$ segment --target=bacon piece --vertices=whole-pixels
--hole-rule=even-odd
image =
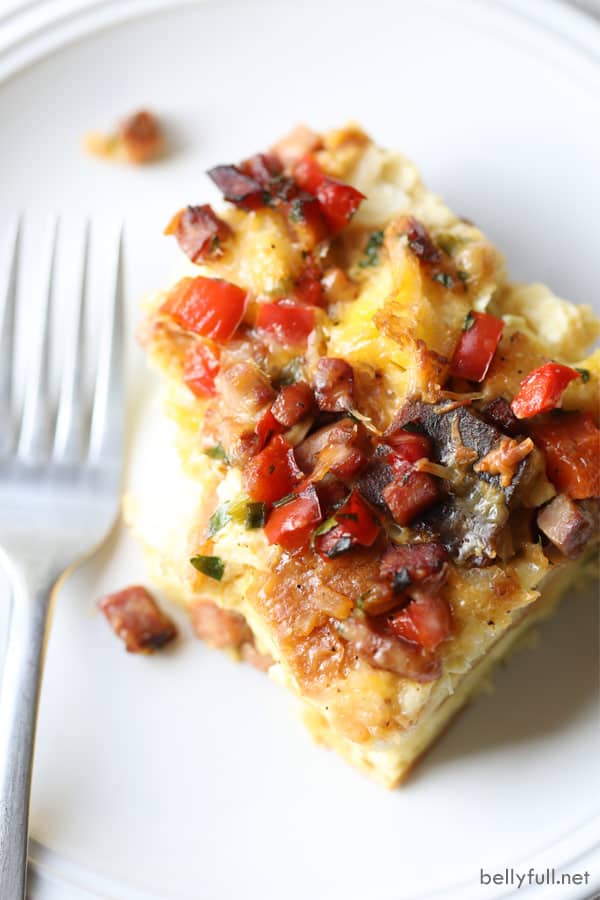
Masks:
[[[447,555],[443,546],[439,542],[430,541],[421,543],[410,543],[395,545],[388,548],[382,557],[380,569],[381,576],[391,580],[396,591],[402,591],[417,583],[430,589],[441,586],[447,575]]]
[[[376,449],[373,456],[359,476],[357,485],[362,495],[373,504],[382,509],[387,509],[382,490],[393,480],[395,474],[390,462],[390,447],[381,443]]]
[[[491,450],[478,462],[473,467],[475,472],[486,472],[492,475],[499,475],[501,487],[508,487],[512,481],[517,467],[531,452],[534,447],[533,441],[529,437],[519,442],[515,438],[502,437],[498,446]]]
[[[418,682],[428,682],[439,678],[441,671],[441,663],[439,659],[423,652],[414,645],[393,635],[387,627],[387,623],[374,619],[360,619],[354,615],[335,624],[339,632],[348,643],[349,648],[376,668],[386,670]]]
[[[509,403],[504,397],[498,397],[485,406],[482,411],[483,415],[494,425],[504,432],[511,436],[515,436],[522,432],[523,428],[522,425],[512,411]]]
[[[143,586],[135,585],[105,596],[99,600],[98,607],[105,615],[115,634],[123,640],[128,652],[137,653],[150,653],[168,643],[177,636],[177,629],[174,623],[158,606],[153,596]]]
[[[594,531],[599,526],[599,501],[593,501],[575,502],[564,494],[560,494],[538,511],[537,520],[538,527],[563,554],[570,558],[577,558],[585,548]]]
[[[223,414],[238,422],[254,426],[267,405],[273,401],[275,394],[268,378],[253,361],[241,361],[222,369],[215,382],[224,408]]]
[[[296,281],[292,293],[293,299],[310,306],[322,306],[324,297],[323,288],[321,281],[321,271],[319,267],[311,256],[308,256],[305,267]]]
[[[321,410],[329,412],[344,412],[352,408],[354,401],[354,373],[351,365],[342,359],[323,357],[318,362],[314,380],[315,396],[318,405]]]
[[[213,602],[206,600],[197,600],[190,607],[189,612],[193,628],[197,636],[210,646],[219,649],[235,649],[246,643],[254,642],[253,635],[243,615],[237,612],[220,608]]]
[[[272,406],[271,412],[275,420],[286,428],[290,428],[313,411],[314,403],[314,398],[312,390],[309,385],[304,382],[297,382],[282,388]]]
[[[201,206],[189,206],[179,211],[173,218],[165,230],[165,234],[173,234],[181,248],[192,262],[197,262],[212,257],[218,256],[222,251],[223,244],[232,233],[230,227],[221,219],[217,216],[210,205],[206,204]]]
[[[224,199],[248,211],[255,210],[265,205],[265,191],[262,185],[254,178],[246,174],[234,165],[220,165],[208,170],[207,174],[222,192]]]
[[[269,187],[274,177],[280,176],[282,172],[282,167],[278,158],[272,154],[261,154],[259,153],[242,162],[240,166],[241,171],[254,179],[265,188]]]

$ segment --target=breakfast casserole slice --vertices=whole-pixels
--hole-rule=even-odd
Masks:
[[[384,785],[396,785],[527,627],[551,612],[564,588],[582,571],[597,545],[600,486],[599,351],[583,357],[600,330],[591,309],[570,305],[539,284],[527,286],[508,282],[502,257],[470,221],[458,218],[424,186],[414,165],[400,154],[379,149],[357,125],[319,135],[301,126],[265,153],[208,171],[228,205],[217,213],[208,203],[179,210],[167,227],[188,258],[178,283],[150,299],[141,339],[165,379],[167,413],[175,422],[182,469],[182,501],[155,510],[144,496],[129,504],[129,520],[147,547],[153,578],[188,610],[198,636],[267,670],[299,696],[311,732]]]

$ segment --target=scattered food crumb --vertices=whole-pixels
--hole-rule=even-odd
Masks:
[[[157,117],[149,111],[141,110],[129,116],[121,122],[118,128],[114,133],[106,134],[95,132],[89,133],[84,139],[84,148],[92,155],[137,165],[144,164],[155,160],[164,154],[165,148],[165,142],[162,127]]]
[[[153,596],[142,586],[134,585],[117,592],[107,595],[99,600],[98,607],[103,612],[116,635],[124,641],[127,651],[134,653],[150,653],[162,647],[177,636],[177,629],[174,623],[159,607]]]

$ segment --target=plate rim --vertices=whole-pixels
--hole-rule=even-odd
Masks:
[[[95,32],[122,25],[176,7],[182,9],[195,6],[232,5],[241,0],[25,0],[22,10],[14,3],[7,13],[0,13],[0,25],[7,35],[0,42],[0,87],[23,71]],[[486,0],[487,5],[514,18],[524,20],[585,57],[600,75],[600,21],[584,11],[559,0],[529,0],[525,10],[522,0]],[[67,886],[80,897],[99,897],[106,900],[166,900],[168,895],[141,890],[128,881],[117,882],[112,878],[52,850],[34,839],[30,839],[30,864],[38,876],[60,887]],[[527,863],[534,866],[548,854],[572,846],[569,855],[560,861],[558,868],[596,864],[597,878],[585,887],[586,893],[600,890],[600,810],[527,859]],[[425,894],[415,893],[411,900],[462,900],[473,895],[479,883],[475,877]],[[530,886],[517,892],[519,896],[541,898],[557,895],[552,885],[540,890]],[[489,900],[507,900],[518,895],[515,888],[488,891]],[[580,900],[584,895],[579,889],[561,893],[562,900]],[[576,851],[572,845],[581,841],[581,834],[586,842]],[[476,0],[453,0],[464,6]],[[525,861],[514,863],[514,868],[524,868]]]

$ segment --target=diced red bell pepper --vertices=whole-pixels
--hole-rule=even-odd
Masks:
[[[257,328],[270,334],[281,344],[286,347],[300,345],[304,343],[315,326],[315,309],[284,301],[273,303],[260,303],[258,309],[256,323]]]
[[[316,159],[308,152],[298,161],[293,171],[294,176],[300,188],[312,194],[316,194],[317,189],[322,183],[326,176]]]
[[[322,519],[321,511],[317,494],[313,485],[309,485],[290,500],[272,510],[265,526],[265,533],[270,544],[278,544],[288,551],[297,550],[308,544],[312,532]]]
[[[162,312],[171,316],[181,328],[213,339],[219,342],[225,342],[233,335],[243,318],[247,301],[247,293],[236,285],[223,280],[200,276],[193,278],[184,278],[174,288],[161,308]]]
[[[279,435],[274,437],[268,445],[250,461],[243,471],[243,477],[244,487],[252,500],[269,504],[273,503],[290,493],[301,479],[302,474],[296,463],[292,447]]]
[[[408,468],[405,473],[394,478],[382,491],[382,496],[396,522],[401,525],[407,525],[418,515],[439,499],[439,490],[438,485],[434,477],[427,472],[412,471]]]
[[[385,437],[385,443],[391,447],[393,452],[388,457],[389,464],[394,468],[394,463],[399,460],[413,463],[422,458],[428,458],[431,451],[431,443],[429,438],[425,435],[416,433],[403,429],[399,429]],[[398,468],[406,472],[406,467],[398,466]]]
[[[220,355],[219,348],[213,343],[204,343],[196,342],[189,347],[185,354],[183,372],[183,379],[188,388],[197,396],[203,398],[214,396],[216,392],[215,383],[215,378],[219,371],[220,363]]]
[[[452,634],[452,618],[449,606],[445,600],[439,596],[419,593],[405,608],[391,614],[387,618],[388,624],[392,632],[398,637],[418,644],[428,651],[433,651]]]
[[[365,196],[350,185],[338,181],[326,175],[317,161],[311,154],[305,154],[297,164],[294,170],[294,177],[301,188],[317,197],[323,215],[331,233],[335,235],[345,228]]]
[[[317,188],[316,193],[322,212],[332,234],[338,234],[347,226],[365,196],[353,187],[331,178],[326,177]]]
[[[462,332],[455,350],[451,366],[451,374],[469,380],[479,382],[484,380],[492,361],[504,327],[504,321],[490,314],[471,311],[467,316],[468,324]]]
[[[259,450],[262,450],[275,435],[280,434],[286,429],[276,420],[270,407],[262,416],[259,420],[256,427],[256,433],[259,439]]]
[[[357,489],[353,489],[349,496],[339,509],[335,512],[334,517],[337,523],[329,530],[315,537],[315,548],[322,558],[331,559],[348,550],[354,545],[371,546],[376,539],[381,529],[380,520],[371,507],[360,494]]]
[[[531,426],[530,432],[535,443],[545,453],[546,461],[547,475],[559,492],[564,493],[573,499],[583,499],[600,496],[600,431],[597,427],[590,413],[563,413],[553,422]]]
[[[371,546],[376,539],[381,529],[380,521],[368,502],[363,498],[357,489],[353,489],[346,501],[335,514],[335,518],[345,533],[349,535],[358,543],[364,546]]]
[[[550,411],[555,408],[568,384],[581,374],[574,369],[561,364],[549,362],[529,373],[521,382],[519,390],[511,404],[511,409],[518,419],[529,418],[541,413]]]

